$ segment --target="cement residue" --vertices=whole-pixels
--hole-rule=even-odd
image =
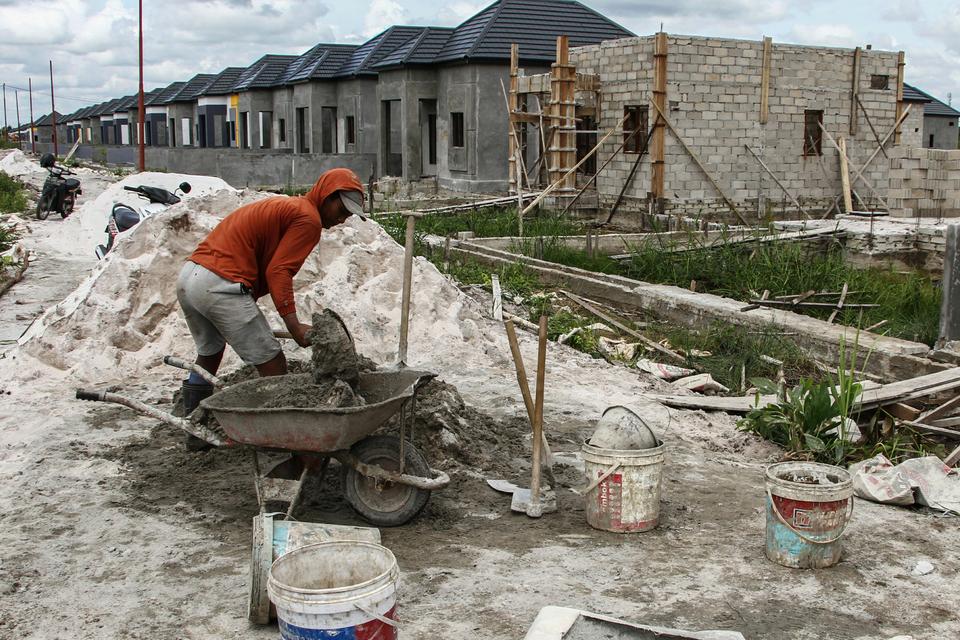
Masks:
[[[355,393],[349,383],[340,379],[332,378],[318,384],[298,385],[292,384],[278,392],[267,402],[262,406],[266,408],[338,408],[359,406],[364,404],[363,398]]]

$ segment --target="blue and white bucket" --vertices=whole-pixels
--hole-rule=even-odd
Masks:
[[[354,541],[342,541],[308,545],[287,553],[274,562],[271,568],[267,587],[269,596],[276,608],[281,638],[285,640],[396,640],[398,636],[396,617],[396,599],[400,571],[395,557],[389,549],[373,543]]]

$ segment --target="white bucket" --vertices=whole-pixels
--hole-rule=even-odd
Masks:
[[[342,541],[308,545],[285,554],[272,564],[268,584],[268,594],[276,608],[282,640],[319,637],[345,637],[358,637],[394,640],[398,637],[396,623],[396,598],[399,570],[396,559],[389,549],[373,543],[354,541]]]
[[[658,526],[662,473],[665,456],[665,445],[660,441],[654,448],[634,450],[605,449],[593,446],[587,441],[581,446],[588,486],[584,493],[587,522],[594,528],[620,533],[648,531]]]

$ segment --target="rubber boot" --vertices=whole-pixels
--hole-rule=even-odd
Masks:
[[[190,414],[197,408],[202,400],[213,394],[214,386],[207,384],[195,384],[183,381],[181,391],[185,417],[189,418]],[[212,445],[201,439],[191,434],[185,434],[184,446],[190,451],[203,451],[212,448]]]

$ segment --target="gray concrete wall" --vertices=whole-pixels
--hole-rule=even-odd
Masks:
[[[294,100],[295,93],[298,87],[290,86],[274,88],[272,92],[273,106],[273,121],[271,146],[275,149],[294,149],[294,139],[293,135],[295,119]],[[281,137],[281,119],[283,131]]]
[[[756,220],[772,209],[797,209],[784,205],[785,195],[743,145],[749,144],[789,190],[811,211],[824,210],[841,191],[837,152],[824,135],[821,156],[803,156],[804,110],[822,110],[824,128],[834,136],[846,137],[851,166],[859,167],[877,146],[864,115],[857,109],[857,133],[850,135],[854,50],[773,43],[771,68],[768,123],[759,123],[763,42],[672,35],[668,37],[667,115],[726,192]],[[604,90],[599,129],[607,131],[622,119],[625,105],[649,106],[653,84],[654,36],[625,39],[571,50],[571,59],[581,72],[599,73]],[[706,215],[726,214],[726,207],[711,184],[669,130],[666,134],[664,194],[670,208]],[[863,49],[858,89],[866,111],[881,136],[894,124],[896,110],[897,53]],[[608,205],[618,196],[636,156],[619,155],[597,179],[602,204]],[[651,162],[645,157],[627,193],[628,203],[642,209],[651,186]],[[889,172],[888,163],[875,161],[864,175],[881,193]],[[601,148],[598,164],[608,159],[623,139],[613,135]],[[890,76],[890,90],[872,90],[869,85],[873,74]],[[919,136],[905,125],[901,147],[918,146]],[[656,114],[650,106],[650,123]],[[758,197],[767,203],[758,207]],[[860,194],[870,197],[865,187]]]
[[[359,78],[351,80],[345,80],[337,83],[337,96],[338,118],[344,119],[348,116],[354,116],[356,124],[356,144],[345,146],[346,154],[372,155],[376,157],[379,151],[379,102],[377,92],[377,80],[372,78]],[[368,176],[360,174],[363,179]]]
[[[438,72],[434,69],[422,69],[410,68],[383,72],[379,74],[378,91],[378,99],[381,103],[386,100],[400,101],[400,118],[399,127],[399,138],[394,142],[402,149],[401,176],[405,181],[418,180],[424,176],[423,167],[423,157],[427,152],[422,139],[421,100],[438,101]],[[386,166],[382,144],[378,150],[378,162],[380,167]]]
[[[239,94],[238,103],[238,120],[242,123],[243,119],[241,115],[246,111],[248,118],[248,135],[249,149],[260,149],[260,112],[272,112],[273,106],[273,92],[268,89],[243,92]],[[240,138],[240,143],[244,134],[241,125]]]
[[[167,106],[167,113],[166,117],[167,129],[167,144],[176,147],[192,147],[196,145],[196,132],[195,128],[196,120],[195,113],[196,103],[183,102],[181,103],[172,103]],[[189,123],[189,137],[184,137],[183,119],[187,119]],[[170,119],[175,121],[175,130],[172,136],[170,130]]]
[[[337,155],[284,153],[276,150],[262,151],[244,151],[233,149],[149,147],[145,148],[147,169],[189,174],[218,176],[236,188],[252,187],[263,188],[309,187],[313,185],[321,173],[330,169],[341,167],[349,168],[362,177],[371,175],[375,161],[374,154],[341,154]],[[136,162],[137,147],[129,145],[125,146],[80,145],[75,155],[79,158],[102,163],[132,165]],[[38,153],[52,151],[52,144],[37,143]]]
[[[925,115],[923,119],[923,126],[922,147],[939,149],[956,150],[960,141],[958,118],[946,116],[931,116]],[[933,144],[931,144],[931,136],[933,136]]]

